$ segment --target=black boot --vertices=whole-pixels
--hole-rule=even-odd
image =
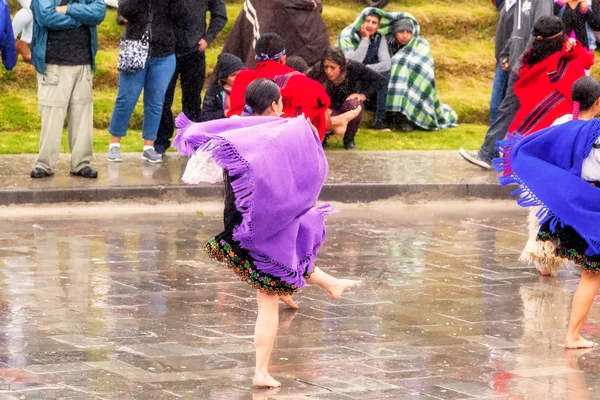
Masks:
[[[344,136],[343,142],[344,144],[344,148],[347,150],[356,150],[356,147],[354,142],[354,138],[356,134],[356,132],[352,133],[350,133],[347,131]]]

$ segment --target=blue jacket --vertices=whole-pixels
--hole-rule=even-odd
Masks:
[[[33,37],[31,45],[32,57],[31,62],[34,66],[37,72],[43,74],[46,69],[46,52],[47,46],[48,30],[53,30],[74,29],[84,25],[89,26],[91,33],[92,67],[95,71],[95,58],[98,47],[97,33],[96,26],[102,22],[106,13],[106,6],[103,0],[81,0],[77,3],[69,3],[67,6],[67,11],[66,15],[58,13],[55,8],[60,5],[61,0],[33,0],[31,6],[33,17]]]
[[[8,5],[5,0],[0,0],[0,51],[2,54],[2,61],[6,69],[12,70],[16,64],[17,58],[15,46],[15,41]]]

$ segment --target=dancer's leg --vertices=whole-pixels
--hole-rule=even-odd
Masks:
[[[574,295],[573,300],[571,314],[568,328],[568,332],[565,341],[565,348],[582,348],[593,347],[596,343],[586,340],[580,336],[580,331],[591,308],[600,283],[600,275],[588,272],[584,270],[581,276],[580,281]]]
[[[338,279],[326,273],[316,266],[313,272],[307,280],[307,283],[319,286],[325,289],[330,293],[330,297],[335,300],[341,298],[342,295],[345,289],[358,286],[361,282],[360,280]]]
[[[271,354],[279,323],[279,297],[275,295],[270,295],[257,290],[258,312],[254,335],[254,340],[256,352],[256,366],[253,384],[258,387],[272,387],[270,388],[280,387],[280,383],[270,376],[268,372],[268,368]]]
[[[359,116],[362,110],[362,106],[360,106],[355,109],[338,115],[328,115],[327,126],[327,132],[333,132],[337,135],[343,135],[346,131],[348,124],[358,116]]]

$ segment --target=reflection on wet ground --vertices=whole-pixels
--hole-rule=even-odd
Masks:
[[[565,351],[561,346],[577,277],[567,270],[558,278],[543,278],[516,260],[525,240],[523,223],[525,214],[507,203],[505,211],[476,212],[467,203],[446,212],[419,207],[389,205],[381,208],[363,207],[347,210],[329,219],[328,241],[319,258],[323,269],[343,277],[361,277],[366,284],[335,303],[321,291],[308,286],[297,296],[301,309],[297,312],[281,309],[281,324],[273,358],[273,375],[285,385],[278,392],[251,389],[253,358],[252,333],[256,310],[253,290],[222,267],[208,260],[201,251],[201,244],[220,229],[220,215],[141,215],[85,219],[8,219],[0,229],[0,399],[394,399],[592,399],[600,388],[600,356],[598,351]],[[584,331],[587,336],[598,340],[600,307],[594,308]]]

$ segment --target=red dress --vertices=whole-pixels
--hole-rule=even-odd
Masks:
[[[563,51],[553,54],[542,61],[531,67],[523,66],[519,73],[519,79],[514,86],[514,91],[518,98],[521,106],[509,128],[509,133],[518,133],[526,136],[536,131],[550,126],[556,119],[572,112],[573,105],[571,93],[571,89],[574,82],[585,75],[585,70],[592,68],[594,61],[594,53],[586,51],[578,40],[577,44],[572,51]]]
[[[253,81],[260,78],[266,78],[275,81],[281,89],[283,104],[284,117],[293,117],[304,114],[318,130],[321,141],[324,137],[326,128],[326,112],[330,106],[330,100],[324,88],[320,83],[293,69],[277,62],[272,60],[258,63],[255,70],[246,69],[237,75],[231,91],[231,109],[228,116],[242,114],[245,103],[244,97],[247,86]]]

